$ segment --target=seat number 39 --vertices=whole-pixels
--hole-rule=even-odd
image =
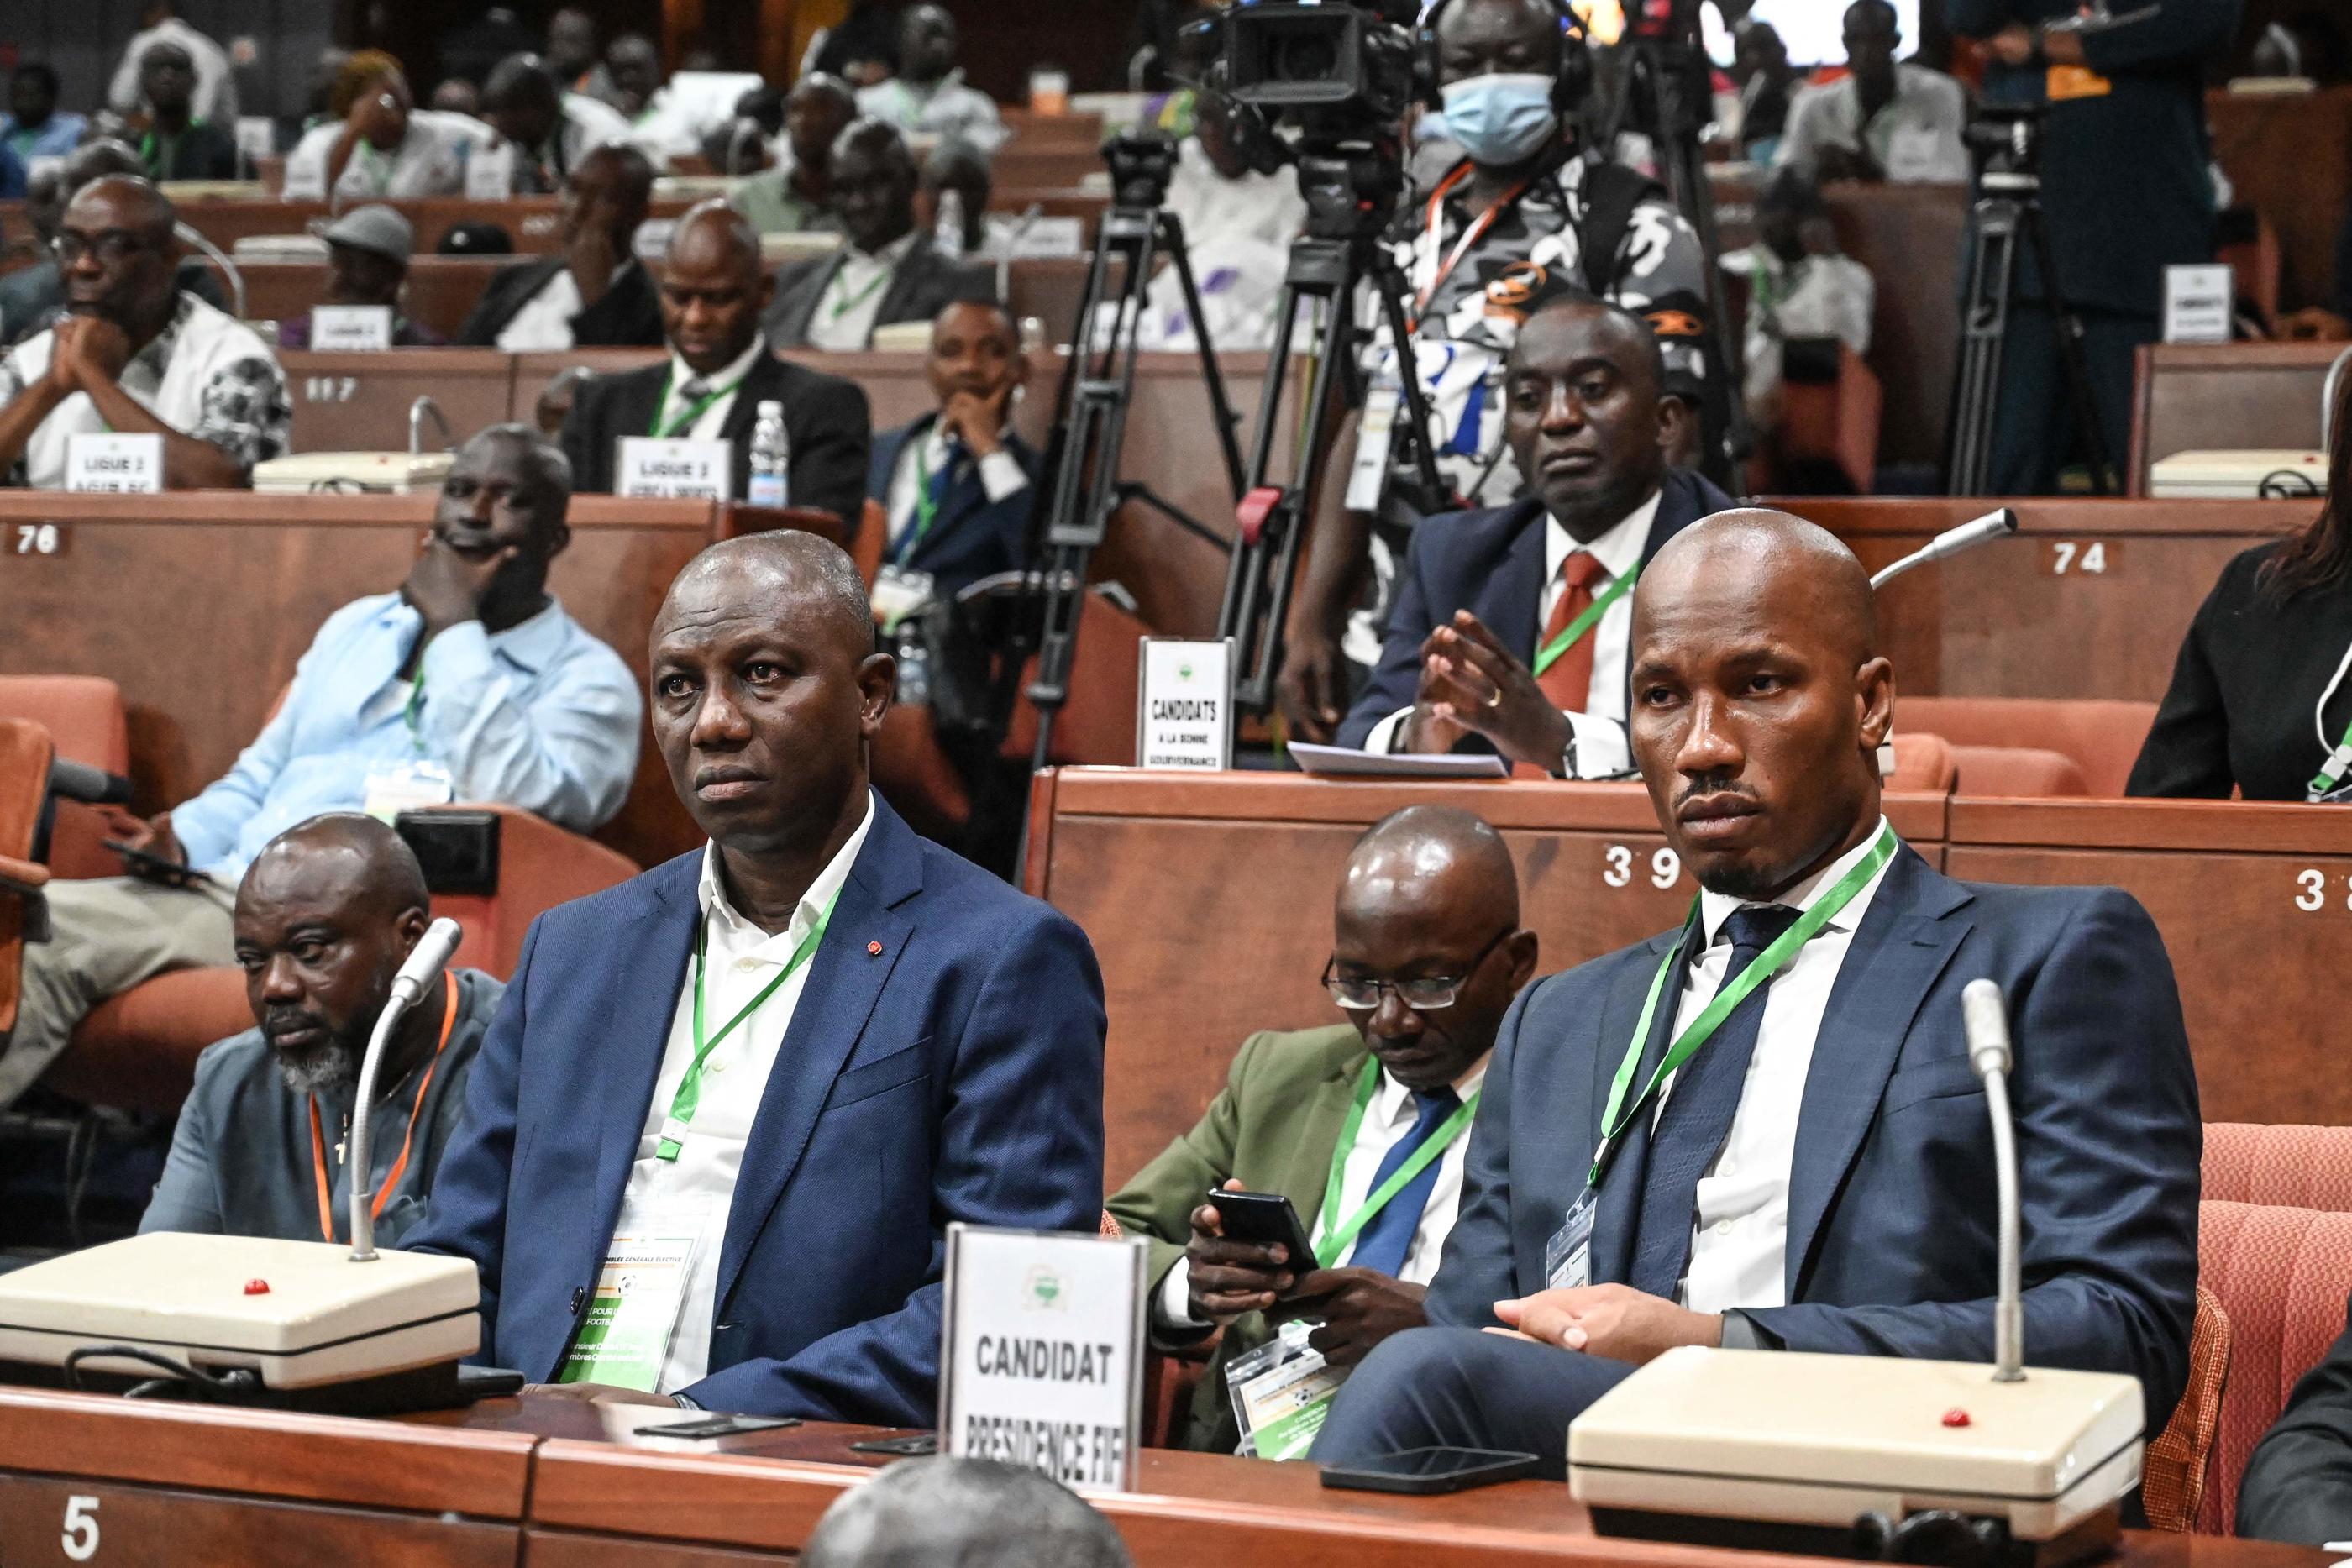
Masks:
[[[1605,847],[1602,881],[1609,888],[1627,887],[1633,881],[1635,852],[1630,846],[1612,844]],[[1678,854],[1669,847],[1660,847],[1648,857],[1646,874],[1650,884],[1660,890],[1670,890],[1680,877],[1681,868]]]

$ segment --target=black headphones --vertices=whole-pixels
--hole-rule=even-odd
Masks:
[[[1592,69],[1587,26],[1567,0],[1544,0],[1559,23],[1559,43],[1552,103],[1565,125],[1572,120],[1591,91]],[[1423,16],[1415,33],[1415,78],[1422,102],[1432,110],[1443,110],[1437,33],[1441,14],[1456,0],[1434,0]]]

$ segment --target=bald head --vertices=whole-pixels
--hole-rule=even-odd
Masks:
[[[672,348],[698,373],[716,372],[738,358],[753,343],[762,314],[773,298],[774,279],[762,264],[758,233],[742,215],[721,201],[710,200],[693,207],[678,221],[670,239],[659,295],[666,336]]]
[[[146,179],[112,173],[92,180],[71,197],[59,219],[60,267],[67,307],[73,314],[100,317],[121,329],[129,338],[133,353],[152,340],[170,319],[177,302],[175,216],[172,204]]]
[[[1631,647],[1631,746],[1669,840],[1704,887],[1741,899],[1773,899],[1868,837],[1879,819],[1875,749],[1890,729],[1895,688],[1890,664],[1878,654],[1873,597],[1866,573],[1848,549],[1823,529],[1785,513],[1747,508],[1717,514],[1685,529],[1659,551],[1636,590]]]
[[[136,152],[124,141],[112,138],[101,138],[83,144],[66,156],[60,170],[60,190],[68,201],[84,187],[101,177],[111,175],[143,177],[145,166]]]
[[[874,634],[869,599],[854,560],[844,549],[817,535],[796,530],[778,530],[740,536],[706,547],[678,573],[656,619],[656,637],[675,608],[717,596],[730,601],[749,613],[789,620],[862,656],[873,649]]]
[[[1360,908],[1411,906],[1426,910],[1460,892],[1465,904],[1478,907],[1488,925],[1517,923],[1518,899],[1515,866],[1498,831],[1477,816],[1453,807],[1424,805],[1404,808],[1379,821],[1360,838],[1349,859],[1339,894],[1342,904]]]
[[[1132,1562],[1117,1531],[1075,1493],[1039,1473],[992,1460],[933,1457],[893,1464],[866,1484],[847,1490],[827,1510],[809,1540],[803,1561],[806,1568],[929,1568],[950,1563],[961,1568],[1125,1568]]]
[[[310,819],[270,841],[249,865],[239,889],[240,904],[251,894],[265,896],[281,893],[298,883],[320,894],[352,897],[359,906],[386,917],[430,904],[425,877],[413,851],[392,827],[373,817],[355,812],[336,812]]]

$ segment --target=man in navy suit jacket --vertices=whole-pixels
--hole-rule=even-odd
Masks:
[[[1977,1361],[1993,1355],[1997,1211],[1986,1099],[1965,1048],[1959,993],[1979,976],[2000,982],[2013,1020],[2017,1061],[2011,1081],[2021,1176],[2024,1343],[2032,1364],[2137,1375],[2150,1432],[2162,1427],[2185,1384],[2196,1275],[2201,1122],[2178,995],[2159,934],[2137,902],[2115,889],[1997,887],[1950,881],[1898,841],[1882,818],[1874,754],[1893,721],[1894,674],[1876,652],[1868,578],[1844,546],[1793,517],[1743,510],[1709,519],[1666,547],[1645,577],[1634,631],[1633,745],[1666,835],[1703,889],[1687,926],[1539,982],[1521,994],[1497,1040],[1466,1163],[1461,1212],[1425,1303],[1433,1325],[1385,1341],[1343,1387],[1313,1450],[1325,1462],[1445,1443],[1537,1452],[1560,1475],[1570,1419],[1640,1364],[1680,1343]],[[1613,1078],[1629,1051],[1640,1053],[1596,1186],[1591,1181]],[[1739,977],[1759,981],[1707,1034],[1694,1028]],[[1570,1218],[1591,1196],[1590,1230]],[[1654,1026],[1638,1025],[1655,985]]]
[[[1414,528],[1378,667],[1338,729],[1338,744],[1380,751],[1493,751],[1543,773],[1601,779],[1630,770],[1623,732],[1625,652],[1634,598],[1632,582],[1664,543],[1698,518],[1735,504],[1703,476],[1667,467],[1664,447],[1671,416],[1659,344],[1648,323],[1622,308],[1571,290],[1535,306],[1521,327],[1506,367],[1504,436],[1533,494],[1509,507],[1433,517]],[[1571,631],[1593,606],[1600,611],[1539,678],[1540,649]]]
[[[866,753],[893,691],[893,661],[875,652],[867,598],[846,555],[812,535],[777,531],[711,546],[674,581],[652,633],[652,725],[675,787],[711,845],[537,921],[478,1060],[465,1113],[415,1247],[474,1259],[482,1272],[485,1360],[581,1397],[893,1425],[929,1425],[935,1411],[946,1223],[1093,1232],[1100,1205],[1103,1012],[1099,975],[1087,940],[1067,919],[918,837],[868,789]],[[673,1278],[675,1307],[647,1327],[633,1298]],[[629,1251],[686,1260],[639,1270],[632,1296],[616,1291]]]
[[[881,559],[887,568],[929,575],[934,597],[945,601],[976,580],[1027,565],[1030,525],[1043,458],[1008,427],[1013,397],[1028,377],[1016,322],[1007,308],[992,303],[963,301],[944,307],[934,321],[926,371],[940,409],[877,438],[868,479],[867,497],[883,509],[887,531]]]

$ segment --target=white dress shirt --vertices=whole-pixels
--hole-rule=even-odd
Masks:
[[[1627,668],[1635,589],[1612,601],[1588,635],[1592,640],[1593,664],[1585,710],[1565,714],[1576,740],[1575,778],[1588,779],[1611,778],[1631,771],[1630,747],[1625,727]],[[1591,544],[1580,544],[1558,518],[1546,516],[1545,584],[1538,607],[1538,632],[1547,626],[1567,589],[1561,570],[1570,555],[1581,550],[1594,555],[1609,576],[1591,585],[1595,600],[1625,573],[1637,571],[1662,499],[1663,491],[1657,491]],[[1370,752],[1394,751],[1402,726],[1412,711],[1409,706],[1382,719],[1368,735],[1362,748]]]
[[[673,351],[667,394],[657,412],[654,428],[676,439],[718,439],[723,431],[742,382],[761,356],[769,352],[764,335],[755,335],[752,342],[734,361],[706,376],[699,375]],[[668,432],[668,421],[683,415],[695,401],[685,395],[685,389],[698,378],[708,389],[730,388],[687,427]]]
[[[1899,63],[1894,97],[1864,124],[1858,79],[1849,75],[1830,83],[1801,88],[1791,98],[1784,131],[1774,158],[1775,168],[1795,166],[1809,175],[1816,174],[1822,150],[1832,145],[1851,150],[1866,145],[1890,182],[1966,182],[1971,168],[1961,133],[1969,114],[1965,89],[1952,78],[1919,65]]]
[[[707,1057],[698,1104],[676,1161],[662,1161],[656,1153],[674,1097],[693,1059],[693,967],[681,987],[656,1084],[646,1112],[624,1199],[621,1230],[642,1214],[700,1210],[698,1239],[689,1260],[680,1308],[656,1390],[671,1394],[709,1375],[709,1342],[723,1239],[746,1145],[766,1086],[814,959],[803,964]],[[871,795],[864,821],[812,882],[784,930],[772,936],[733,909],[719,879],[717,845],[707,846],[698,896],[703,912],[706,1026],[718,1030],[775,978],[845,883],[873,822]]]
[[[1410,1133],[1417,1118],[1417,1104],[1411,1091],[1383,1070],[1344,1164],[1337,1215],[1319,1215],[1311,1229],[1319,1251],[1323,1233],[1354,1214],[1370,1194],[1379,1166],[1391,1147]],[[1439,1155],[1437,1180],[1430,1191],[1399,1278],[1406,1283],[1426,1285],[1437,1270],[1446,1240],[1456,1220],[1470,1130],[1465,1128]],[[1152,1306],[1155,1326],[1186,1335],[1209,1326],[1189,1313],[1189,1260],[1180,1259],[1167,1274]],[[1453,1084],[1457,1096],[1466,1103],[1482,1084],[1489,1059],[1484,1056]],[[1348,1267],[1358,1244],[1353,1240],[1339,1259],[1322,1260],[1327,1268]]]
[[[901,449],[887,491],[887,541],[893,551],[916,517],[919,496],[948,459],[948,443],[941,422],[935,418],[919,440],[908,442]],[[1026,487],[1029,479],[1009,449],[1000,445],[997,450],[978,460],[978,472],[990,504],[1000,503]]]
[[[888,293],[893,275],[920,237],[919,232],[912,230],[872,256],[846,244],[842,247],[840,263],[821,296],[808,323],[807,340],[812,347],[833,350],[858,350],[867,348],[884,296]]]
[[[1815,1041],[1844,956],[1886,873],[1883,866],[1770,981],[1759,1031],[1730,1130],[1717,1160],[1697,1183],[1694,1240],[1680,1300],[1700,1312],[1785,1306],[1788,1195],[1800,1113]],[[1699,914],[1706,946],[1687,970],[1673,1026],[1676,1037],[1693,1022],[1725,983],[1733,948],[1723,925],[1744,901],[1702,890]],[[1869,852],[1883,826],[1868,839],[1775,902],[1801,912],[1810,908]],[[1652,1124],[1675,1086],[1670,1078],[1657,1099]]]
[[[569,266],[558,268],[518,310],[495,337],[495,347],[511,352],[562,350],[574,348],[573,319],[584,308],[583,297]]]

